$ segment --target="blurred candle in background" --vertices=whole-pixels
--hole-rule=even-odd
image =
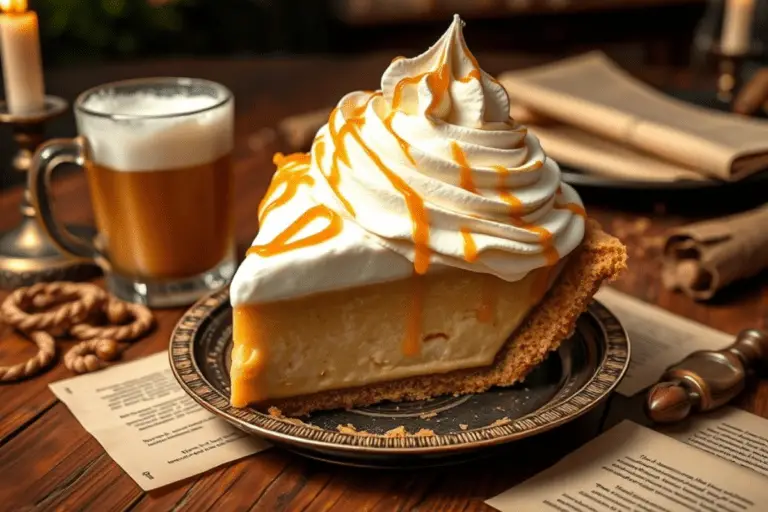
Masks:
[[[27,0],[0,0],[0,42],[2,53],[2,63],[4,78],[5,95],[8,109],[12,114],[24,114],[42,110],[44,106],[44,88],[40,50],[38,19],[35,13],[27,10]]]
[[[750,47],[752,28],[754,5],[754,0],[727,0],[725,10],[723,21],[723,27],[720,44],[720,49],[722,54],[732,56],[739,56],[748,53]]]

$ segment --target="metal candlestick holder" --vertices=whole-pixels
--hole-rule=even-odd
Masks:
[[[716,84],[718,100],[731,106],[742,86],[741,78],[744,56],[733,56],[717,54],[717,80]]]
[[[100,274],[99,268],[92,262],[76,258],[63,254],[50,241],[38,223],[35,211],[31,204],[28,184],[24,190],[20,203],[21,221],[14,229],[0,234],[0,288],[12,289],[42,281],[69,280],[87,280]],[[0,124],[10,125],[13,132],[13,138],[18,150],[12,161],[12,166],[15,171],[25,173],[29,170],[34,152],[44,140],[45,123],[67,112],[68,104],[64,99],[52,96],[46,96],[43,111],[26,114],[14,114],[9,111],[6,102],[0,100]],[[86,234],[90,229],[81,227],[71,227],[72,232]]]

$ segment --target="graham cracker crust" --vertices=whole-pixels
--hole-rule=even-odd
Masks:
[[[578,317],[585,311],[603,281],[615,279],[626,267],[627,249],[618,239],[604,232],[597,221],[588,218],[584,241],[571,256],[552,287],[544,298],[529,314],[521,326],[513,333],[497,355],[494,363],[490,366],[408,378],[360,387],[326,391],[314,394],[277,400],[261,405],[276,406],[286,416],[304,416],[314,411],[365,406],[384,401],[409,401],[425,399],[447,394],[459,395],[483,392],[494,386],[510,386],[523,380],[532,369],[539,364],[567,338],[574,328]]]

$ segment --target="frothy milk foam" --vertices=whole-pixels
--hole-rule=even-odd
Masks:
[[[209,163],[232,151],[233,131],[233,101],[209,111],[184,115],[188,112],[194,112],[216,104],[221,99],[208,96],[188,96],[184,95],[164,96],[146,92],[132,94],[91,95],[83,104],[84,108],[93,112],[116,115],[133,116],[147,116],[146,118],[121,119],[103,118],[78,112],[77,119],[79,133],[87,138],[90,150],[89,159],[98,164],[119,171],[151,171],[170,170]],[[174,118],[152,117],[179,114]]]

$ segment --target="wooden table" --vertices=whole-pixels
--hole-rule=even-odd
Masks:
[[[0,385],[0,510],[56,509],[61,510],[166,510],[215,508],[219,510],[489,510],[482,501],[524,479],[563,456],[567,449],[559,443],[537,446],[538,457],[521,459],[511,450],[501,457],[456,467],[405,472],[368,471],[331,466],[274,449],[147,494],[123,472],[47,388],[48,383],[71,376],[61,363],[43,375],[18,384]],[[123,65],[54,73],[49,76],[49,91],[72,100],[80,90],[106,81],[139,76],[162,75],[200,76],[222,82],[235,92],[237,105],[236,175],[238,240],[244,248],[255,234],[257,206],[273,171],[269,156],[249,148],[249,138],[261,127],[272,125],[282,117],[331,104],[351,89],[374,89],[391,55],[375,55],[346,61],[314,60],[256,60],[214,61],[180,60]],[[728,290],[713,304],[698,304],[662,289],[658,279],[658,264],[651,253],[642,254],[636,240],[627,239],[632,257],[629,270],[616,287],[640,298],[732,334],[746,327],[765,327],[768,319],[768,280],[765,275]],[[652,218],[652,235],[686,221],[689,217],[668,213],[677,202],[653,206],[654,201],[620,201],[623,212],[606,201],[606,195],[585,194],[589,212],[610,230],[644,216]],[[55,188],[59,206],[66,220],[84,222],[92,220],[83,175],[75,172],[59,180]],[[608,414],[600,414],[577,427],[564,427],[555,437],[569,439],[577,428],[588,433],[578,443],[623,417],[640,418],[639,402],[616,396],[611,402]],[[157,310],[158,328],[149,338],[134,344],[123,356],[132,360],[166,349],[170,332],[183,310]],[[19,361],[31,355],[34,347],[0,326],[0,361]],[[768,381],[763,380],[757,388],[749,391],[737,402],[745,409],[768,418]],[[0,195],[0,230],[17,223],[18,188]],[[478,55],[485,69],[493,73],[534,62],[529,58]],[[688,85],[691,79],[687,74],[645,70],[641,74],[657,84]],[[71,135],[74,129],[71,117],[52,127],[56,135]],[[634,213],[625,212],[629,205],[638,210]],[[60,353],[71,344],[61,342]]]

